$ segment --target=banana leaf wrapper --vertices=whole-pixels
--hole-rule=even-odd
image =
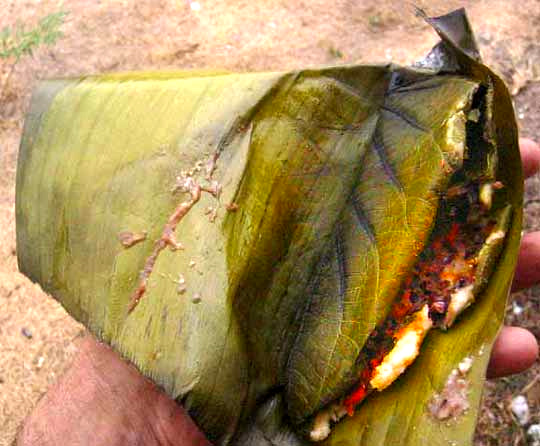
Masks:
[[[426,18],[442,39],[419,67],[401,67],[393,65],[345,66],[267,73],[184,72],[112,74],[41,82],[35,90],[26,120],[18,162],[16,208],[19,269],[62,303],[69,313],[133,363],[183,405],[215,445],[311,445],[302,432],[302,423],[354,384],[355,361],[371,333],[389,313],[392,303],[437,225],[437,213],[446,187],[463,160],[457,155],[468,142],[467,115],[481,91],[485,100],[484,119],[497,155],[496,177],[505,185],[505,201],[511,206],[504,243],[492,256],[480,295],[448,331],[430,330],[414,363],[386,391],[373,393],[320,444],[331,446],[368,445],[471,444],[490,350],[502,320],[515,265],[521,229],[522,173],[512,101],[502,81],[481,62],[463,9],[439,18]],[[472,359],[467,396],[468,411],[443,422],[429,411],[430,400],[444,388],[450,374],[465,357]],[[168,227],[185,249],[168,249],[162,234],[177,210],[176,224]],[[190,193],[194,184],[201,187],[199,198]]]

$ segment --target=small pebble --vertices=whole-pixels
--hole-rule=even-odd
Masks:
[[[196,265],[196,262],[193,260],[192,259],[189,263],[189,267],[192,268]]]
[[[510,406],[511,411],[515,416],[519,424],[523,426],[529,422],[530,418],[530,412],[528,403],[526,398],[522,395],[519,395],[512,399]]]
[[[532,446],[540,446],[540,424],[533,424],[528,428],[527,433],[527,435],[529,439],[529,445]]]
[[[524,310],[523,306],[522,306],[518,303],[515,301],[513,302],[512,303],[512,310],[513,314],[518,315],[522,314]]]
[[[190,3],[190,7],[192,11],[199,11],[201,10],[201,6],[199,2],[197,1],[191,1]]]
[[[493,39],[493,35],[491,33],[487,32],[481,32],[483,33],[479,33],[479,39],[482,43],[486,44],[490,43]]]
[[[33,334],[29,328],[23,327],[21,330],[21,334],[28,339],[32,339],[33,338]]]
[[[468,373],[472,366],[473,361],[472,358],[468,357],[466,357],[459,363],[458,368],[461,374],[464,375]]]
[[[40,356],[37,361],[37,363],[36,365],[37,369],[41,369],[44,363],[45,359],[43,356]]]

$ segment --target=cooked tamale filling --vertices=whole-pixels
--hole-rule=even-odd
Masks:
[[[353,415],[356,407],[374,390],[382,391],[395,381],[418,356],[423,339],[432,327],[446,329],[452,325],[459,314],[474,301],[475,297],[481,292],[491,271],[491,265],[505,238],[510,207],[506,203],[504,185],[496,180],[496,157],[493,145],[484,138],[483,116],[467,124],[467,148],[474,147],[474,151],[466,150],[462,168],[454,173],[446,190],[441,196],[438,212],[431,236],[408,277],[404,281],[386,318],[371,332],[356,361],[358,380],[348,394],[319,411],[311,420],[310,440],[321,441],[330,434],[330,426],[347,414]],[[478,105],[485,110],[485,90],[478,95],[482,103]]]
[[[398,298],[393,305],[387,318],[372,331],[357,361],[361,371],[355,386],[348,395],[319,412],[314,419],[310,437],[313,441],[319,441],[330,435],[330,422],[336,422],[346,414],[353,415],[356,407],[374,390],[381,391],[394,382],[417,357],[424,337],[432,327],[448,328],[465,308],[472,303],[479,289],[477,285],[477,274],[481,260],[480,255],[482,247],[504,239],[505,233],[487,205],[480,200],[480,190],[483,186],[476,182],[461,187],[459,196],[446,197],[443,206],[446,213],[441,220],[448,223],[437,229],[426,249],[422,253],[410,276],[406,279]]]
[[[348,413],[352,415],[355,406],[359,404],[371,390],[382,390],[392,383],[417,356],[420,343],[431,326],[447,328],[461,311],[472,302],[479,254],[489,237],[493,237],[496,221],[490,218],[489,210],[479,202],[479,206],[468,206],[470,212],[464,216],[455,204],[447,207],[454,220],[435,236],[415,266],[413,272],[406,280],[399,298],[394,304],[387,319],[372,332],[358,360],[363,364],[361,377],[356,387],[343,401]],[[478,185],[471,185],[465,189],[468,193],[467,202],[471,205],[471,200],[478,196]]]

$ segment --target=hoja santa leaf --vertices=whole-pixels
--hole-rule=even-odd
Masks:
[[[481,63],[463,10],[438,18],[426,18],[443,39],[424,61],[413,69],[394,66],[347,66],[274,73],[189,72],[116,74],[41,82],[34,94],[21,145],[17,177],[17,238],[20,269],[61,302],[69,312],[182,403],[212,442],[218,445],[306,445],[317,439],[330,446],[366,445],[471,444],[489,351],[501,323],[517,254],[521,223],[522,176],[512,104],[503,82]],[[381,372],[421,313],[433,329],[426,336],[416,360],[397,380],[381,384]],[[312,435],[319,421],[337,406],[352,413],[339,422],[325,422],[332,434]],[[453,390],[463,401],[450,409],[443,399]],[[451,275],[448,268],[466,264],[468,268]],[[471,295],[476,301],[451,323],[469,303]],[[451,298],[442,293],[452,285]]]

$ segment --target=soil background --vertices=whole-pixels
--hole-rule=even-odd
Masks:
[[[384,62],[410,63],[425,54],[437,40],[433,32],[415,15],[413,6],[409,2],[381,0],[304,0],[213,0],[65,1],[61,7],[57,1],[0,1],[0,28],[20,22],[30,27],[44,16],[61,8],[69,12],[62,29],[64,36],[54,46],[41,48],[12,67],[14,61],[0,59],[0,446],[11,445],[19,425],[51,383],[68,367],[76,351],[74,340],[84,332],[84,328],[72,320],[56,302],[18,272],[16,260],[14,205],[16,160],[23,119],[33,85],[41,78],[116,71],[154,69],[223,68],[233,70],[276,70],[328,64]],[[514,96],[522,135],[540,139],[540,0],[418,1],[414,3],[434,16],[462,6],[466,7],[485,60],[505,78]],[[521,393],[527,397],[532,413],[531,422],[540,422],[540,367],[537,363],[529,372],[487,383],[475,445],[527,445],[525,428],[519,426],[509,410],[511,398]],[[540,337],[540,287],[513,296],[506,322],[527,327]],[[527,181],[526,212],[526,230],[540,229],[540,178]]]

